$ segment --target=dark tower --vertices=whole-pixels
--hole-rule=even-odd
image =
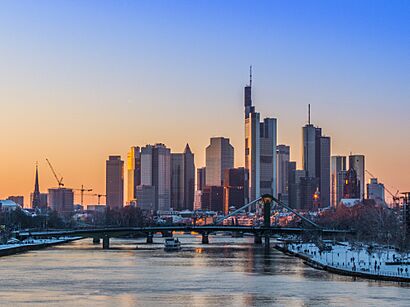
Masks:
[[[250,80],[249,85],[245,86],[244,91],[244,98],[245,114],[245,118],[248,118],[250,113],[254,112],[254,108],[252,105],[252,97],[251,93],[252,89],[252,66],[250,66]]]
[[[38,165],[36,165],[36,166],[35,185],[34,190],[32,202],[32,208],[39,208],[41,205],[40,192],[39,187],[38,170]]]

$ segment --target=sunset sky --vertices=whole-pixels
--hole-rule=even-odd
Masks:
[[[163,142],[175,152],[181,152],[187,142],[195,154],[197,167],[204,166],[205,149],[211,136],[228,136],[235,149],[235,163],[238,167],[244,163],[244,126],[243,87],[248,81],[249,64],[254,66],[253,101],[261,116],[278,117],[278,141],[291,146],[291,158],[301,164],[301,128],[307,121],[307,103],[312,104],[312,122],[332,138],[332,154],[362,153],[366,155],[366,168],[376,175],[391,190],[410,191],[410,1],[398,1],[185,1],[0,1],[0,199],[13,195],[24,195],[29,204],[29,194],[34,188],[35,162],[39,162],[41,191],[57,185],[45,160],[47,156],[62,176],[67,187],[79,188],[83,184],[98,193],[105,193],[105,160],[109,154],[120,154],[125,160],[128,147]],[[86,200],[96,203],[96,197]]]

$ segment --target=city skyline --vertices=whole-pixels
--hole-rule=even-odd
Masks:
[[[130,21],[141,16],[132,4],[124,5],[105,4],[97,16],[92,15],[90,7],[82,6],[77,27],[68,27],[66,20],[75,16],[76,4],[65,3],[60,7],[50,4],[47,10],[42,4],[24,12],[18,10],[19,5],[8,2],[0,14],[0,32],[8,47],[1,51],[0,62],[5,69],[0,74],[3,84],[0,96],[3,116],[0,126],[3,132],[0,171],[0,198],[24,194],[26,205],[34,186],[35,164],[39,160],[40,192],[57,185],[45,161],[47,156],[62,176],[67,187],[78,188],[83,184],[97,193],[104,193],[105,161],[109,155],[120,155],[124,162],[130,146],[163,143],[176,152],[182,152],[187,142],[195,154],[197,167],[205,166],[205,149],[210,137],[221,136],[229,138],[236,151],[235,167],[244,166],[243,88],[248,81],[247,69],[250,64],[254,66],[253,103],[262,114],[278,118],[278,144],[291,145],[291,159],[301,168],[301,127],[307,123],[307,103],[312,104],[312,121],[332,137],[332,155],[362,154],[366,156],[366,167],[390,190],[408,190],[410,182],[402,172],[406,168],[410,154],[410,145],[405,141],[410,124],[399,116],[409,112],[408,62],[396,60],[408,58],[409,45],[398,34],[408,32],[408,22],[398,6],[393,7],[385,3],[373,3],[371,12],[364,10],[365,4],[352,4],[342,17],[335,14],[337,4],[319,3],[308,9],[301,22],[296,22],[292,4],[281,4],[280,13],[272,20],[260,11],[280,5],[276,3],[254,4],[255,16],[251,14],[249,29],[238,23],[245,13],[246,3],[240,2],[233,8],[236,15],[224,20],[212,5],[190,30],[186,30],[182,19],[168,31],[166,22],[148,28],[149,35],[142,35],[142,22],[152,25],[156,17],[163,16],[173,19],[188,3],[180,2],[173,9],[165,4],[149,11],[141,21]],[[114,27],[106,36],[94,35],[105,17],[115,18]],[[303,21],[313,21],[319,8],[330,15],[303,30]],[[139,49],[136,36],[143,41],[152,55],[139,51],[133,56],[129,54]],[[323,25],[329,26],[336,31],[339,42],[332,41]],[[184,35],[194,38],[198,46],[183,47]],[[128,22],[132,25],[130,40],[120,35]],[[213,37],[202,28],[206,23],[212,34],[223,23],[219,37]],[[247,40],[246,50],[231,58],[238,45]],[[361,32],[366,32],[359,42],[353,26],[362,24]],[[306,39],[299,42],[292,39],[292,33],[305,34]],[[382,11],[389,22],[380,24],[377,15]],[[47,29],[47,20],[52,16],[57,27]],[[276,38],[262,43],[261,38],[274,33]],[[170,53],[160,54],[155,49],[167,47]],[[193,6],[193,16],[197,18],[201,8]],[[164,42],[152,39],[156,35],[169,38]],[[50,37],[49,43],[39,38],[44,32]],[[103,52],[94,57],[97,46],[105,47]],[[182,57],[192,52],[188,66]],[[77,48],[75,52],[64,51],[71,44]],[[366,14],[368,24],[363,24],[360,13]],[[114,17],[106,15],[109,8],[114,8]],[[216,47],[224,40],[224,52]],[[85,203],[96,203],[96,198],[90,198]],[[303,56],[294,53],[303,47]],[[33,51],[29,58],[24,52],[29,49]],[[218,6],[224,13],[229,6]],[[48,53],[41,51],[46,47],[52,47]],[[353,43],[348,50],[342,44]],[[314,53],[323,50],[320,58]],[[286,18],[294,22],[291,27]]]

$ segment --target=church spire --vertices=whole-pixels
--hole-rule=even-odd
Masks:
[[[33,196],[32,201],[32,206],[33,208],[37,208],[40,207],[41,204],[40,197],[39,180],[38,175],[38,162],[36,162],[36,169],[35,180],[35,184]]]

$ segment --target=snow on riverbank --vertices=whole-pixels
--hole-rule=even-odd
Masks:
[[[371,249],[367,246],[363,245],[359,246],[352,246],[348,243],[332,244],[327,245],[325,250],[320,251],[319,247],[312,243],[293,243],[287,245],[288,250],[306,257],[324,266],[351,272],[359,272],[363,274],[390,276],[394,276],[406,278],[410,278],[410,258],[408,253],[400,253],[392,249],[384,248],[380,247]]]
[[[79,238],[69,237],[58,237],[60,238],[42,239],[27,239],[23,241],[14,242],[10,244],[0,244],[0,250],[4,250],[17,248],[25,246],[31,246],[54,245],[59,243],[63,243],[78,239]]]

